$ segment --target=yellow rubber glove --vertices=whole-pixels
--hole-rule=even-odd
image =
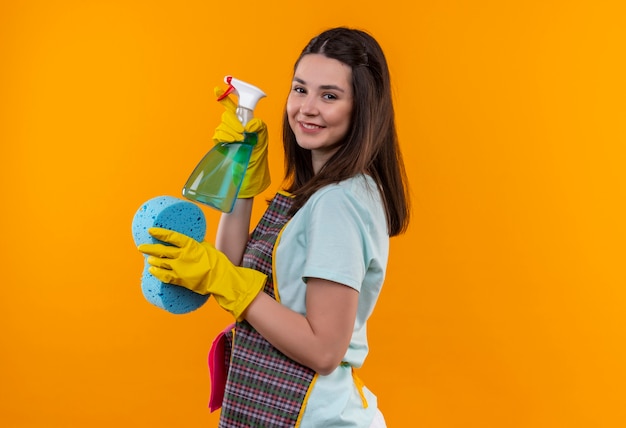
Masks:
[[[267,279],[266,275],[253,269],[236,266],[221,252],[205,241],[201,243],[183,234],[163,228],[151,228],[147,231],[155,238],[172,245],[154,244],[143,244],[138,246],[139,251],[149,256],[146,261],[150,264],[149,272],[162,282],[178,285],[203,295],[211,294],[222,308],[231,313],[238,321],[242,321],[242,315],[245,310],[263,288]]]
[[[225,110],[222,115],[221,122],[217,127],[213,136],[214,143],[226,143],[239,142],[244,140],[244,132],[257,134],[257,142],[251,154],[249,164],[238,195],[239,198],[251,198],[261,193],[269,187],[271,179],[269,169],[267,152],[268,142],[268,132],[265,123],[261,120],[257,118],[251,119],[244,127],[236,116],[236,103],[228,96],[219,101],[224,106]],[[225,91],[216,86],[215,93],[218,99]]]

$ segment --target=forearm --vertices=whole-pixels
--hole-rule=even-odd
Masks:
[[[247,198],[245,199],[237,199],[233,210],[229,213],[223,213],[220,218],[217,231],[215,243],[215,247],[226,255],[232,263],[238,266],[241,264],[245,247],[249,238],[250,228],[250,221],[253,203],[253,198]]]
[[[316,336],[306,318],[284,306],[264,293],[260,293],[247,309],[245,318],[271,344],[287,356],[303,365],[323,374],[332,371],[330,367],[337,367],[336,363],[330,361],[329,355],[322,355],[323,350],[327,349]]]
[[[260,293],[248,307],[244,315],[245,319],[271,344],[289,357],[321,374],[329,374],[339,365],[347,350],[352,334],[358,301],[358,292],[343,285],[317,279],[313,284],[307,284],[307,315],[303,316],[276,301],[264,293]]]

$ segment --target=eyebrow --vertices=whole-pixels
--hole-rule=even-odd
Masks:
[[[318,88],[325,90],[336,90],[342,92],[346,92],[341,87],[334,85],[322,85]],[[294,81],[301,84],[306,85],[306,82],[300,78],[294,77]]]

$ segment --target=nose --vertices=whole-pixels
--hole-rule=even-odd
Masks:
[[[302,102],[300,106],[300,113],[307,116],[312,116],[317,114],[318,112],[317,106],[315,98],[309,95],[308,95],[302,99]]]

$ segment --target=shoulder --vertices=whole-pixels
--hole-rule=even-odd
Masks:
[[[343,181],[323,187],[313,194],[301,210],[301,215],[313,221],[318,220],[325,223],[348,224],[359,224],[367,230],[376,229],[386,230],[386,218],[383,200],[376,184],[370,176],[358,175]]]
[[[320,189],[312,195],[309,201],[311,206],[321,203],[326,203],[330,201],[337,203],[347,203],[365,205],[369,206],[376,205],[382,205],[382,199],[380,193],[376,184],[371,177],[364,175],[358,175],[337,183],[328,185]]]

